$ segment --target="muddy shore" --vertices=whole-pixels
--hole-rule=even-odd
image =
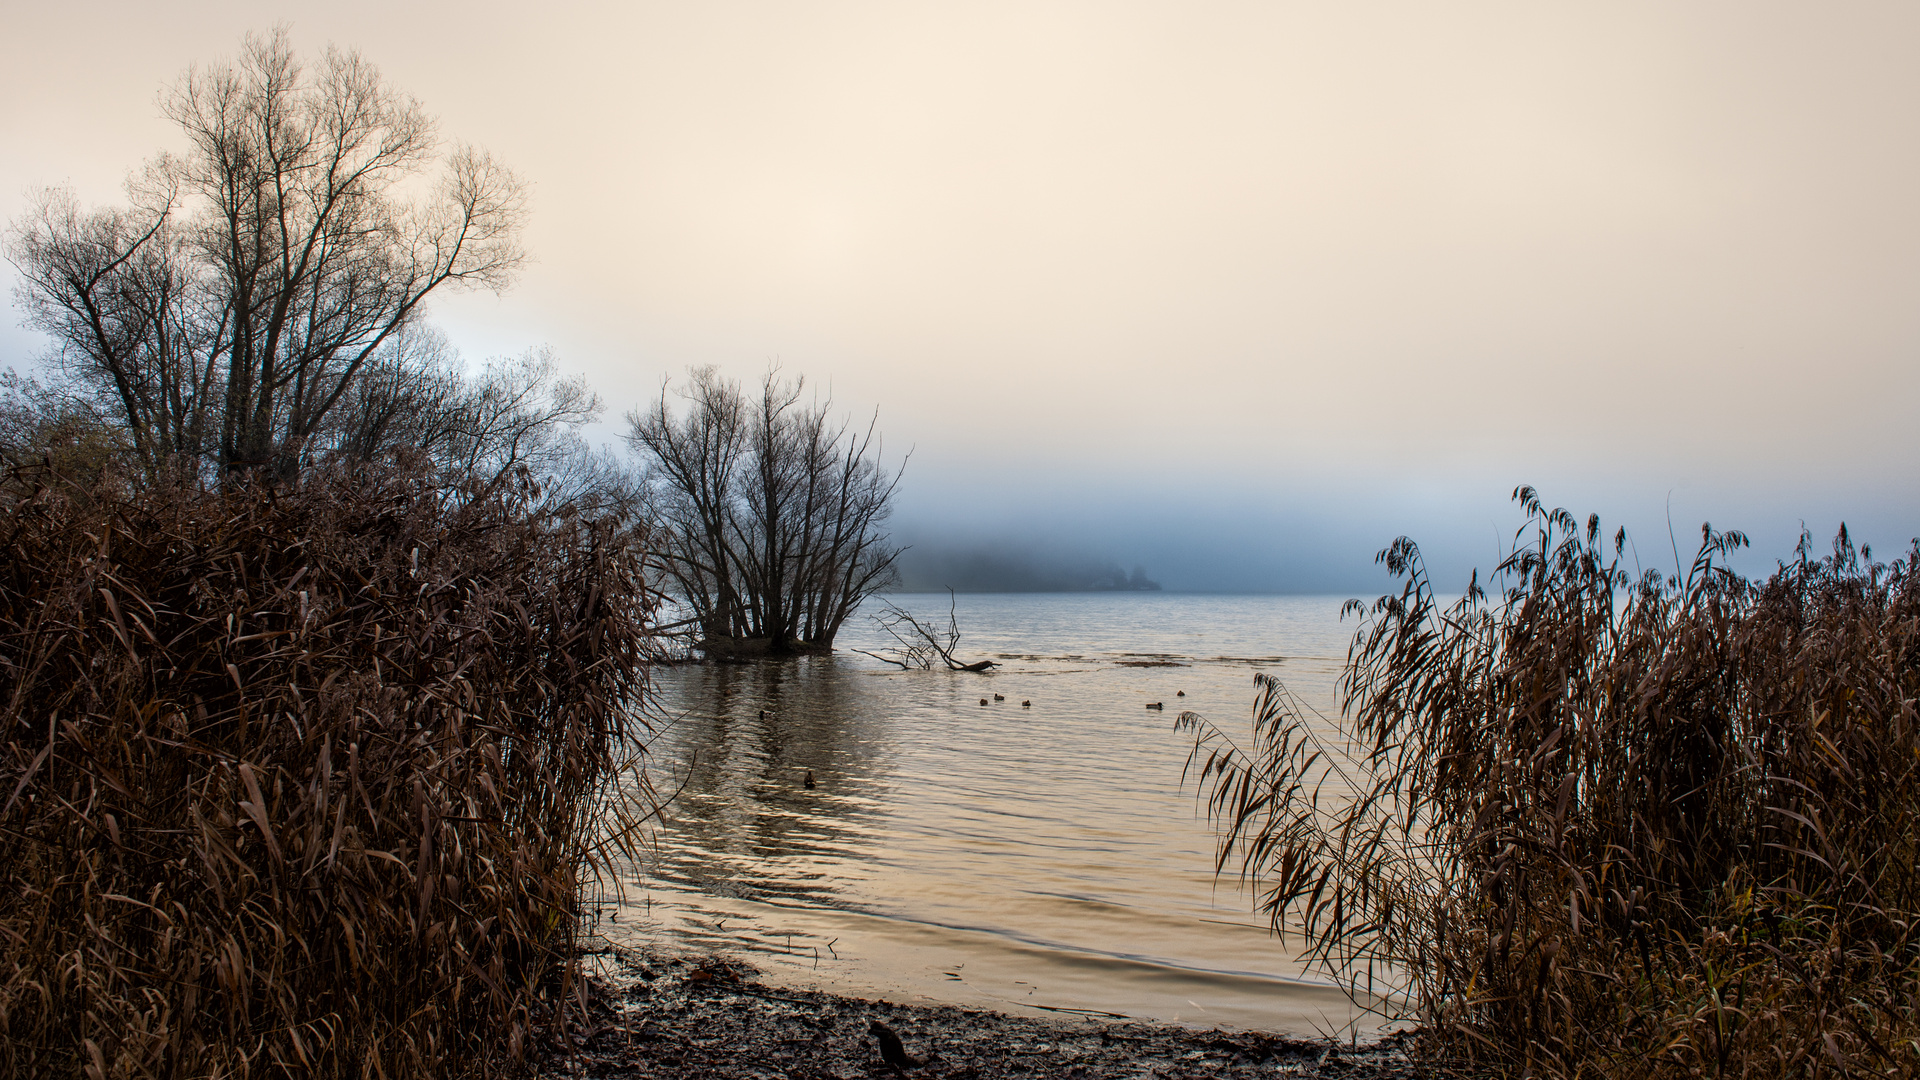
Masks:
[[[576,1036],[570,1053],[552,1053],[537,1065],[536,1076],[618,1080],[629,1078],[712,1078],[716,1080],[840,1080],[896,1076],[982,1080],[1041,1080],[1045,1078],[1155,1080],[1195,1078],[1289,1076],[1347,1080],[1406,1080],[1434,1076],[1409,1058],[1401,1037],[1361,1045],[1143,1023],[1100,1015],[1018,1016],[956,1007],[871,1000],[761,985],[750,967],[722,960],[621,953],[617,958],[618,976],[604,981],[591,1028]],[[897,1036],[906,1059],[885,1060],[887,1032]]]

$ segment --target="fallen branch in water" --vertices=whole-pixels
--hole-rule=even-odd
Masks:
[[[932,670],[937,661],[952,671],[983,672],[998,665],[990,659],[965,664],[953,657],[961,635],[957,625],[957,598],[949,587],[950,601],[949,621],[943,630],[922,622],[909,612],[889,602],[882,613],[873,616],[874,621],[899,644],[886,655],[866,650],[852,650],[908,670]]]

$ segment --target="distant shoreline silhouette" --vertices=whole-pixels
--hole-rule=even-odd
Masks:
[[[899,560],[901,580],[898,591],[911,592],[947,590],[973,593],[1162,591],[1161,583],[1148,577],[1144,566],[1135,565],[1130,572],[1114,560],[1086,554],[1044,554],[993,547],[950,549],[908,547]]]

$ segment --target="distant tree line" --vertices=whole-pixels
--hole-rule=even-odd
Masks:
[[[937,591],[948,587],[962,592],[1033,592],[1158,591],[1162,587],[1137,564],[1130,572],[1115,561],[1081,553],[1036,552],[995,545],[957,548],[931,545],[908,550],[901,560],[902,587],[909,591]]]
[[[865,598],[896,583],[898,551],[884,529],[901,473],[882,464],[875,425],[857,428],[832,416],[830,400],[802,403],[804,381],[769,371],[753,393],[707,368],[697,368],[678,389],[666,388],[649,408],[628,414],[628,440],[647,462],[644,485],[647,512],[663,535],[658,543],[663,566],[709,649],[785,653],[829,649],[840,628]]]

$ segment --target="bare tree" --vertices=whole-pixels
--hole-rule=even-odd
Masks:
[[[217,419],[218,351],[210,345],[204,284],[196,280],[189,242],[170,220],[171,194],[134,186],[138,204],[133,209],[82,210],[69,191],[41,191],[28,215],[14,224],[8,254],[23,276],[16,290],[30,326],[54,337],[62,370],[89,406],[118,420],[132,454],[148,472],[169,461],[197,459],[207,447],[210,415]]]
[[[721,379],[712,367],[695,368],[679,396],[688,404],[684,416],[678,413],[666,388],[647,412],[628,412],[628,441],[648,464],[644,482],[650,502],[650,516],[660,527],[659,556],[679,595],[690,607],[704,639],[711,640],[749,636],[732,553],[733,521],[747,443],[746,405],[737,385]]]
[[[511,358],[490,358],[471,376],[465,374],[458,354],[440,330],[424,323],[406,326],[363,367],[317,437],[313,447],[364,461],[402,448],[423,451],[446,473],[487,480],[521,465],[542,473],[564,472],[585,447],[577,431],[600,416],[603,404],[582,377],[563,375],[551,351],[541,347]]]
[[[483,152],[461,145],[442,155],[431,122],[417,102],[392,90],[359,54],[329,49],[311,73],[295,58],[284,30],[263,39],[248,37],[238,62],[191,70],[163,99],[165,112],[187,136],[189,151],[157,159],[130,185],[131,209],[82,211],[68,192],[49,192],[13,230],[8,255],[23,275],[19,293],[30,324],[54,337],[65,372],[113,407],[149,469],[169,459],[208,457],[224,471],[266,468],[285,476],[304,462],[332,413],[385,346],[421,315],[426,297],[444,287],[504,288],[523,258],[517,239],[524,205],[520,182]]]
[[[515,358],[492,358],[453,401],[444,430],[432,445],[454,472],[488,479],[523,464],[537,473],[553,474],[565,470],[569,460],[585,451],[577,429],[597,418],[603,408],[600,400],[581,377],[561,375],[551,351],[537,348]]]
[[[11,371],[0,371],[0,501],[31,491],[42,476],[29,479],[20,471],[39,465],[50,466],[71,493],[91,493],[129,451],[116,427],[105,422],[85,403]]]
[[[753,398],[709,368],[695,369],[677,396],[668,387],[647,411],[628,413],[629,441],[647,462],[646,483],[655,519],[664,527],[659,556],[708,641],[757,641],[774,653],[829,649],[841,626],[863,600],[895,581],[898,550],[889,543],[884,527],[901,472],[882,466],[875,418],[863,430],[833,419],[828,400],[802,406],[803,380],[784,381],[770,370]]]
[[[334,450],[356,460],[370,460],[398,447],[434,448],[446,442],[455,426],[465,383],[457,353],[441,330],[418,321],[404,327],[374,354],[329,416],[326,437]]]

